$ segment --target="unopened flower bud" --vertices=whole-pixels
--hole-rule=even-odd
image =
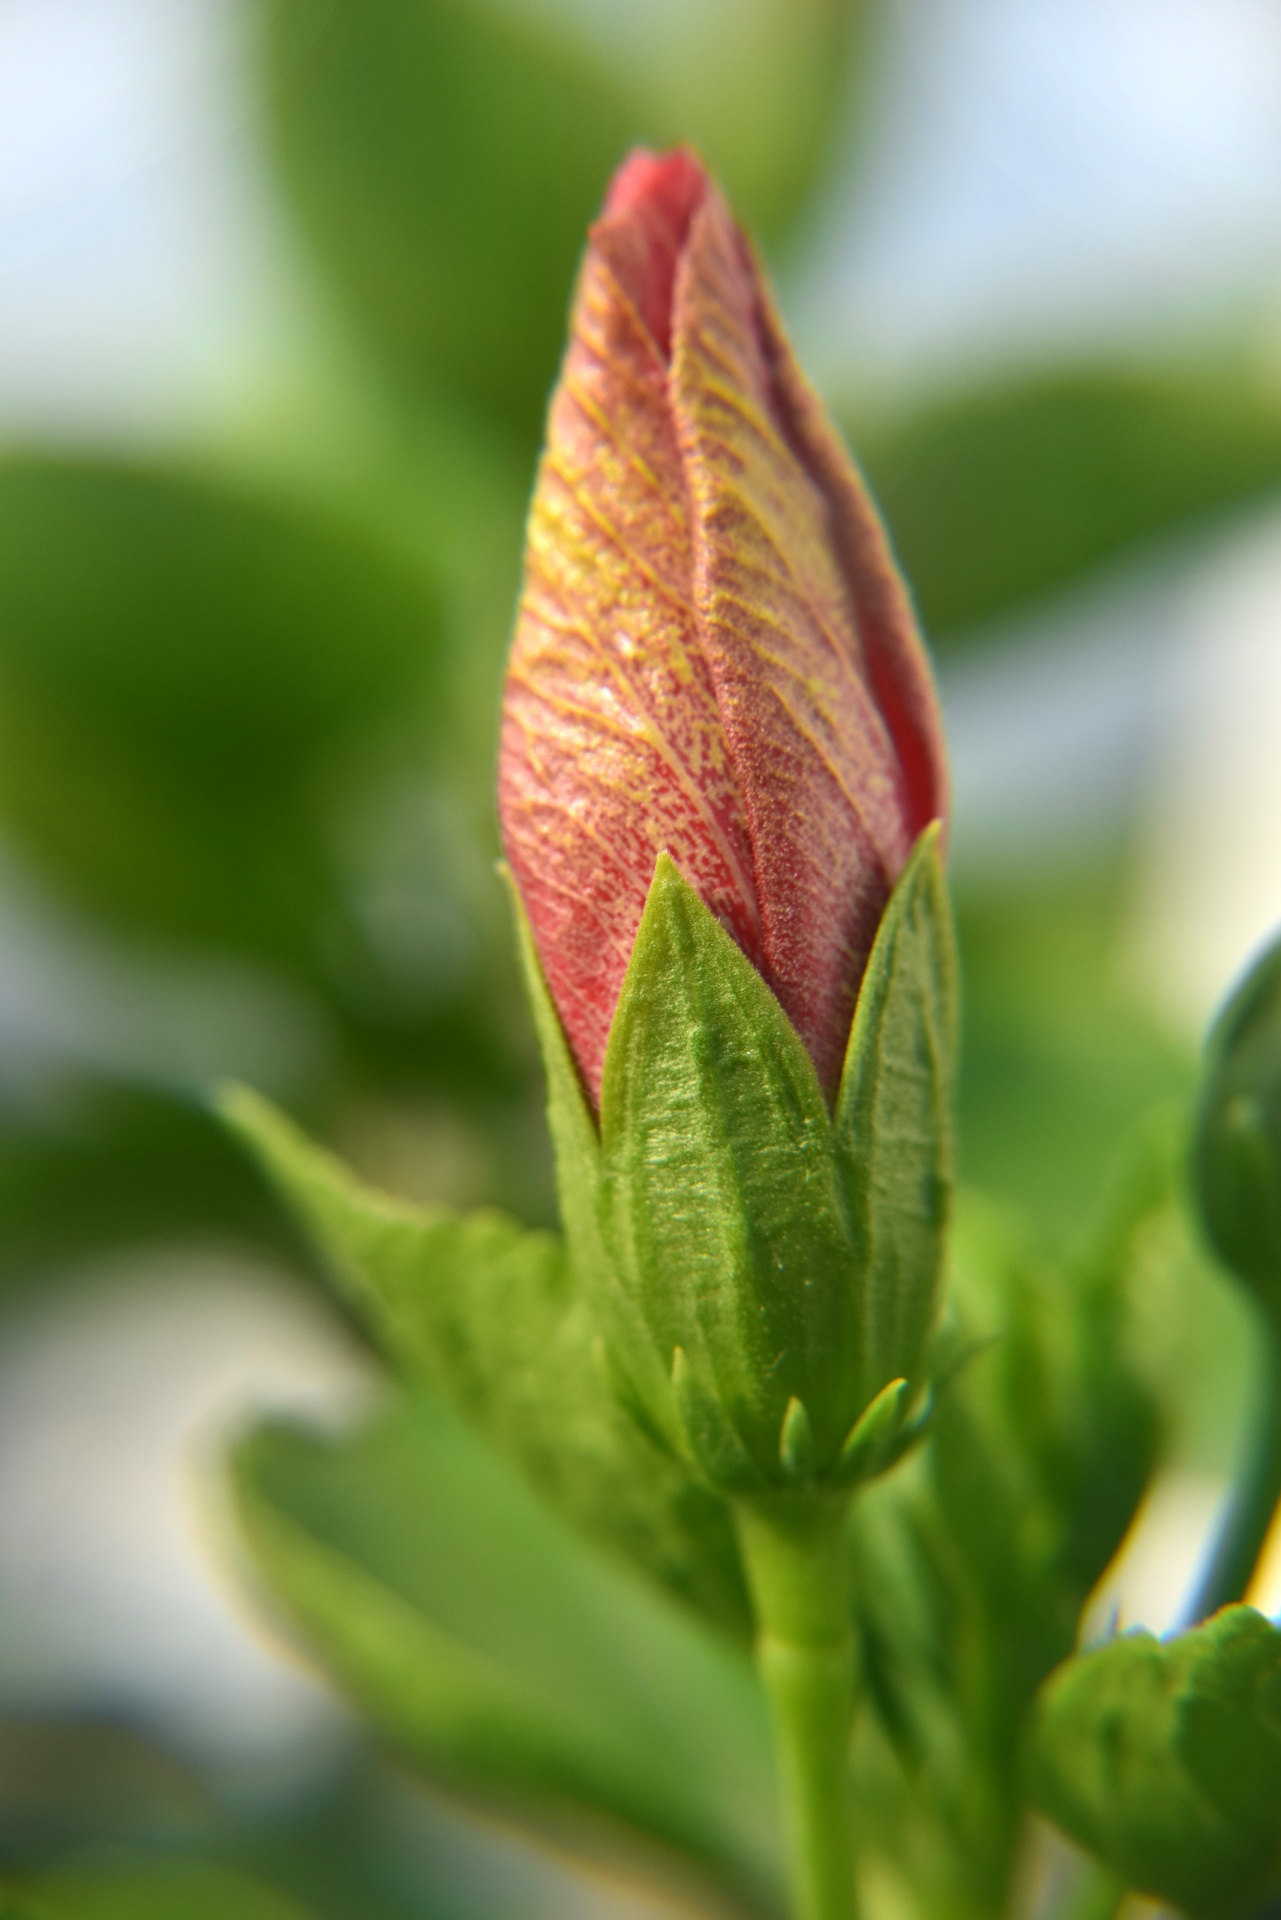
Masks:
[[[638,152],[618,172],[585,256],[530,520],[524,590],[504,698],[498,803],[505,846],[560,1019],[593,1102],[598,1105],[607,1039],[659,854],[664,852],[769,984],[811,1056],[829,1103],[837,1087],[860,983],[886,902],[922,829],[944,813],[946,781],[940,723],[928,664],[874,508],[822,408],[796,366],[753,252],[694,155]]]
[[[1281,943],[1279,939],[1257,962],[1229,1000],[1211,1034],[1197,1120],[1194,1163],[1197,1194],[1208,1237],[1224,1262],[1262,1297],[1273,1313],[1281,1314]]]
[[[620,1393],[709,1483],[729,1493],[793,1486],[847,1487],[886,1468],[918,1430],[950,1196],[950,1087],[955,1003],[949,911],[939,855],[945,776],[938,711],[926,658],[875,512],[836,436],[793,362],[750,247],[696,159],[636,153],[618,173],[587,250],[530,520],[525,585],[505,692],[498,789],[503,837],[525,913],[526,965],[547,1070],[562,1209],[572,1263],[593,1303]]]

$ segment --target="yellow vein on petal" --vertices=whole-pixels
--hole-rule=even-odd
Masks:
[[[626,729],[609,723],[598,708],[580,706],[567,696],[558,696],[541,687],[535,687],[513,668],[509,672],[509,684],[515,684],[540,703],[565,716],[586,721],[602,733],[622,739],[632,746],[647,744],[667,770],[703,824],[752,917],[754,923],[759,923],[759,909],[754,884],[695,781],[656,721],[650,717],[647,702],[639,709],[640,730]],[[533,729],[533,724],[517,716],[519,725]]]
[[[688,531],[685,516],[671,498],[670,491],[636,451],[622,442],[607,415],[585,395],[567,370],[562,380],[562,388],[591,424],[611,445],[630,469],[644,481],[649,490],[657,496],[669,518],[685,535]],[[564,478],[563,468],[558,476]]]

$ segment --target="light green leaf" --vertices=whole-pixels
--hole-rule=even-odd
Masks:
[[[939,826],[923,832],[886,908],[859,992],[836,1109],[834,1133],[859,1281],[860,1343],[869,1380],[879,1384],[918,1369],[937,1309],[952,1191],[952,1103],[957,1031],[957,975],[951,908],[941,860]]]
[[[754,1911],[770,1911],[777,1900],[778,1864],[768,1732],[763,1702],[747,1662],[658,1597],[585,1549],[437,1404],[422,1401],[393,1410],[350,1440],[324,1440],[287,1427],[264,1428],[242,1445],[234,1464],[241,1522],[261,1575],[289,1618],[355,1702],[406,1756],[431,1776],[518,1807],[530,1818],[601,1815],[665,1844],[737,1892]]]
[[[891,427],[851,423],[851,434],[888,523],[928,631],[938,640],[971,629],[1056,592],[1140,546],[1236,508],[1281,484],[1281,410],[1272,384],[1249,371],[1194,365],[1171,369],[1086,364],[988,385],[944,399]]]
[[[1281,1632],[1248,1607],[1229,1607],[1204,1626],[1163,1644],[1145,1632],[1129,1635],[1063,1666],[1043,1688],[1031,1752],[1030,1789],[1036,1805],[1137,1889],[1211,1920],[1223,1920],[1247,1912],[1281,1887]]]
[[[435,1384],[575,1523],[627,1556],[711,1619],[742,1639],[750,1634],[750,1612],[731,1523],[722,1503],[650,1441],[616,1399],[600,1363],[594,1326],[557,1239],[527,1231],[493,1210],[465,1215],[407,1205],[367,1187],[330,1155],[309,1142],[281,1113],[244,1088],[224,1093],[221,1112],[254,1152],[326,1257],[345,1295],[395,1363],[411,1377]]]
[[[768,986],[665,855],[660,856],[610,1034],[601,1094],[602,1222],[621,1286],[644,1317],[653,1349],[666,1357],[681,1346],[693,1379],[727,1422],[726,1449],[735,1441],[765,1483],[779,1475],[779,1431],[792,1396],[804,1401],[820,1466],[833,1460],[856,1414],[869,1397],[857,1292],[831,1148],[831,1123],[811,1060]],[[704,1471],[722,1471],[722,1461],[703,1460]]]
[[[231,1869],[199,1862],[158,1860],[137,1866],[94,1870],[69,1870],[44,1874],[0,1891],[0,1920],[308,1920],[305,1910],[292,1899]]]

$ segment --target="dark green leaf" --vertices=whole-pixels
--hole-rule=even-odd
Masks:
[[[767,1910],[776,1896],[777,1860],[768,1736],[762,1699],[747,1663],[660,1599],[584,1549],[529,1497],[517,1480],[436,1405],[423,1402],[394,1411],[351,1440],[327,1441],[279,1426],[259,1431],[239,1451],[234,1474],[241,1519],[260,1572],[280,1604],[353,1699],[409,1758],[430,1774],[470,1791],[514,1801],[531,1817],[568,1810],[607,1816],[675,1849]]]
[[[748,221],[777,228],[797,207],[829,145],[835,117],[846,101],[860,0],[694,0],[676,9],[637,10],[619,23],[601,22],[595,42],[540,13],[486,0],[273,0],[268,9],[267,74],[279,156],[304,226],[351,310],[395,369],[445,385],[508,416],[532,441],[559,358],[575,265],[611,172],[631,144],[686,139],[700,144]]]
[[[1141,994],[1127,983],[1118,959],[1128,898],[1125,872],[1109,865],[958,886],[957,905],[965,999],[965,1028],[959,1079],[957,1141],[960,1178],[1024,1208],[1047,1243],[1062,1248],[1076,1240],[1127,1137],[1156,1103],[1189,1095],[1195,1084],[1195,1055],[1161,1028]]]
[[[515,417],[532,438],[558,361],[574,269],[586,229],[636,119],[626,93],[580,49],[529,20],[466,0],[274,0],[268,8],[268,75],[277,146],[299,213],[350,307],[395,367],[416,377],[426,375]]]
[[[94,460],[31,456],[0,462],[0,805],[9,833],[81,903],[132,929],[239,945],[294,960],[313,960],[321,921],[333,914],[335,885],[329,823],[336,783],[388,727],[426,724],[437,640],[435,607],[422,581],[368,538],[339,521],[180,473]]]
[[[732,1529],[724,1506],[651,1442],[615,1399],[601,1364],[588,1308],[575,1285],[560,1243],[548,1234],[527,1232],[498,1213],[457,1214],[408,1206],[361,1184],[335,1159],[306,1140],[282,1115],[245,1089],[224,1095],[223,1112],[264,1165],[332,1266],[346,1295],[391,1358],[411,1377],[435,1383],[573,1521],[627,1556],[739,1639],[750,1634],[750,1613]]]
[[[1136,1888],[1208,1918],[1241,1914],[1281,1886],[1281,1632],[1248,1607],[1231,1607],[1202,1627],[1164,1644],[1145,1633],[1128,1635],[1059,1669],[1043,1689],[1031,1752],[1030,1787],[1037,1806]]]
[[[940,401],[889,429],[851,430],[930,634],[939,639],[989,621],[1066,587],[1094,568],[1205,516],[1223,513],[1281,484],[1281,413],[1273,390],[1257,377],[1194,367],[1166,372],[1088,365],[985,386]]]
[[[225,1131],[205,1109],[153,1090],[98,1083],[64,1085],[54,1110],[37,1114],[11,1113],[0,1124],[0,1285],[29,1278],[114,1248],[197,1235],[233,1233],[293,1255],[298,1245]]]

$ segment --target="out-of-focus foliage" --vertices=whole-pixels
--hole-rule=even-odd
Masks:
[[[439,626],[438,609],[426,584],[366,536],[297,503],[253,497],[203,478],[111,462],[29,456],[0,465],[0,808],[12,836],[87,907],[142,932],[239,946],[314,968],[319,924],[334,910],[333,819],[357,753],[408,710],[429,738]]]
[[[1281,394],[1260,376],[1197,366],[1171,370],[1084,365],[1001,381],[942,398],[895,424],[863,433],[851,417],[850,433],[886,517],[929,635],[944,640],[1045,598],[1137,548],[1281,487]]]
[[[0,1920],[308,1920],[307,1911],[295,1901],[228,1868],[191,1861],[153,1862],[137,1867],[111,1870],[58,1872],[0,1892]]]
[[[260,1429],[241,1446],[235,1469],[238,1506],[246,1537],[271,1594],[349,1694],[398,1748],[434,1778],[524,1807],[527,1818],[606,1816],[673,1850],[739,1894],[753,1911],[770,1911],[779,1865],[764,1703],[745,1659],[575,1542],[502,1466],[433,1401],[417,1400],[389,1412],[349,1439],[334,1442],[283,1425]]]
[[[1130,1524],[1154,1461],[1155,1407],[1133,1363],[1132,1275],[1153,1220],[1173,1204],[1170,1146],[1160,1139],[1140,1154],[1095,1242],[1068,1264],[1045,1270],[1029,1253],[1015,1223],[972,1197],[961,1210],[953,1275],[953,1300],[965,1336],[984,1342],[943,1402],[929,1455],[864,1498],[854,1513],[861,1577],[855,1582],[870,1693],[856,1754],[863,1789],[885,1824],[884,1857],[920,1874],[928,1900],[962,1900],[957,1911],[1005,1911],[1021,1827],[1020,1767],[1029,1714],[1038,1684],[1073,1647],[1080,1610]]]
[[[1065,1245],[1081,1233],[1121,1142],[1152,1106],[1189,1097],[1195,1081],[1195,1058],[1160,1027],[1116,967],[1122,874],[1112,865],[974,882],[958,891],[958,922],[963,968],[964,1020],[958,1113],[960,1177],[1017,1202],[1050,1241]]]
[[[49,1113],[15,1112],[0,1121],[0,1284],[50,1273],[107,1250],[199,1233],[210,1236],[229,1233],[297,1259],[300,1250],[280,1214],[214,1116],[198,1104],[135,1086],[92,1081],[73,1086]]]
[[[1199,1920],[1225,1920],[1262,1910],[1281,1884],[1281,1632],[1252,1608],[1232,1605],[1206,1624],[1163,1644],[1147,1633],[1128,1635],[1066,1664],[1043,1689],[1029,1762],[1035,1803],[1140,1891],[1169,1901]]]
[[[750,1610],[729,1513],[720,1499],[696,1482],[617,1405],[597,1349],[594,1328],[560,1239],[529,1231],[494,1211],[466,1214],[406,1206],[354,1179],[337,1158],[318,1149],[264,1101],[242,1088],[224,1094],[223,1110],[320,1246],[342,1293],[393,1364],[408,1380],[436,1387],[562,1512],[744,1644],[751,1638]]]
[[[603,184],[630,144],[690,140],[699,145],[754,228],[778,233],[803,199],[846,95],[858,0],[689,0],[616,25],[616,45],[575,32],[567,10],[511,7],[500,0],[269,0],[267,89],[281,163],[308,234],[353,316],[397,373],[449,387],[508,418],[528,440],[535,434],[562,346],[568,297],[586,226],[599,207]]]

